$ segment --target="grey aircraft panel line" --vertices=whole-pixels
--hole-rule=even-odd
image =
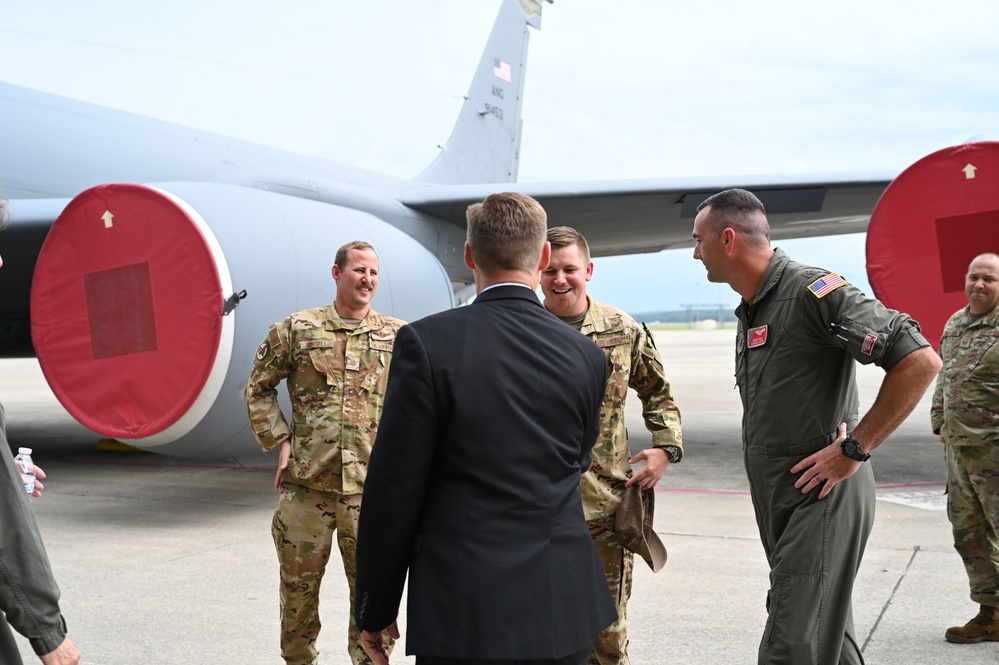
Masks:
[[[62,594],[70,633],[89,665],[279,663],[277,569],[269,528],[276,500],[272,487],[273,458],[266,456],[211,461],[164,457],[146,452],[97,451],[92,436],[65,413],[49,391],[33,358],[0,362],[0,400],[7,410],[10,444],[34,446],[36,460],[49,475],[44,496],[33,503]],[[631,662],[639,664],[753,663],[764,624],[768,569],[758,537],[741,460],[740,428],[741,408],[733,377],[733,330],[656,332],[655,336],[683,416],[686,458],[666,473],[657,494],[656,527],[670,552],[666,568],[654,575],[639,559],[629,613]],[[943,501],[945,470],[941,445],[929,431],[929,391],[912,415],[873,455],[878,488],[877,518],[854,594],[856,628],[869,664],[944,663],[993,664],[999,656],[999,644],[955,645],[943,641],[945,627],[964,623],[977,609],[968,598],[966,576],[953,546]],[[322,593],[321,662],[346,665],[347,587],[334,559]],[[634,449],[649,445],[638,399],[632,393],[627,416]],[[858,373],[863,410],[874,400],[882,373],[878,368],[860,367]],[[413,663],[401,644],[391,662]],[[27,662],[34,662],[28,644],[20,641]],[[405,636],[405,603],[399,620]]]

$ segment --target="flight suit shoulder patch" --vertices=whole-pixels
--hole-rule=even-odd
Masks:
[[[848,284],[841,276],[834,272],[825,275],[809,284],[807,288],[812,295],[817,298],[822,298],[839,288]]]

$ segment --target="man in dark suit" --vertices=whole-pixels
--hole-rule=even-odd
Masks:
[[[427,317],[398,330],[384,408],[369,466],[360,519],[357,558],[357,621],[366,650],[377,663],[388,664],[381,631],[399,635],[395,622],[408,568],[409,573],[407,654],[416,654],[418,665],[469,663],[583,665],[600,630],[615,620],[615,610],[581,510],[580,475],[589,467],[608,370],[603,353],[592,342],[543,309],[534,291],[550,256],[544,209],[533,199],[516,193],[495,194],[469,207],[465,262],[474,272],[478,296],[471,305]]]

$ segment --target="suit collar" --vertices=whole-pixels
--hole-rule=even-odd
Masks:
[[[541,303],[536,293],[528,287],[514,284],[498,286],[485,290],[478,294],[472,304],[483,302],[506,299],[521,299],[532,303],[541,306]]]

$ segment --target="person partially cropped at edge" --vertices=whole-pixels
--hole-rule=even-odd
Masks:
[[[971,600],[979,605],[978,613],[964,625],[949,627],[944,634],[945,640],[956,643],[999,642],[999,342],[999,255],[990,252],[974,257],[964,278],[968,305],[952,315],[945,326],[939,347],[943,368],[937,379],[931,410],[931,426],[945,446],[948,476],[947,511],[952,527],[955,548],[961,557],[968,577]]]
[[[14,460],[6,435],[4,410],[0,404],[0,455],[6,474],[0,481],[0,664],[5,665],[22,665],[22,661],[11,627],[26,638],[44,665],[76,665],[82,656],[67,634],[67,627],[59,606],[60,595],[20,472]],[[0,190],[0,231],[7,225],[7,200]],[[33,497],[40,497],[44,486],[36,481]],[[45,478],[44,472],[36,467],[37,478]],[[4,262],[0,256],[0,269]]]

